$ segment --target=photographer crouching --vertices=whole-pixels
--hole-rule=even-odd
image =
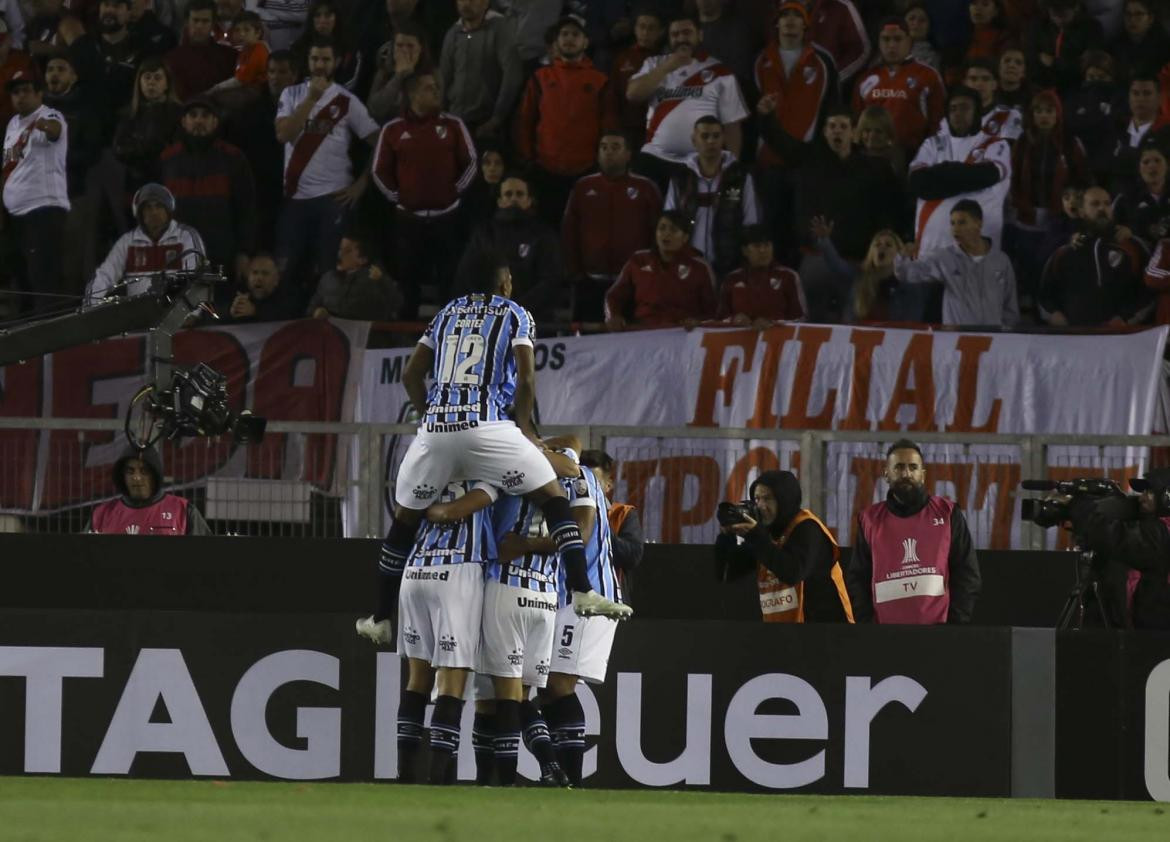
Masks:
[[[716,574],[725,582],[752,572],[756,574],[762,615],[765,622],[853,622],[852,610],[839,561],[840,550],[829,530],[811,511],[801,508],[801,491],[798,479],[789,471],[765,471],[750,486],[750,500],[742,503],[721,503],[717,514],[722,529],[715,543]]]
[[[1083,549],[1092,551],[1099,564],[1103,598],[1119,625],[1132,629],[1170,630],[1170,467],[1148,471],[1143,478],[1130,480],[1130,487],[1141,495],[1124,499],[1136,502],[1136,506],[1101,505],[1100,499],[1081,495],[1063,496],[1057,499],[1068,503],[1068,524]]]

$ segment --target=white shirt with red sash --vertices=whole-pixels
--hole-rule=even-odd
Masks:
[[[690,63],[670,73],[649,100],[646,141],[642,151],[667,160],[681,162],[695,151],[691,139],[696,120],[703,116],[712,115],[725,125],[746,119],[748,112],[740,89],[732,70],[701,49]],[[667,55],[657,55],[647,59],[632,79],[643,77],[666,59]]]
[[[285,197],[300,200],[322,197],[349,187],[354,180],[349,155],[350,134],[362,139],[379,131],[379,125],[370,117],[366,108],[360,100],[340,85],[332,82],[312,108],[302,131],[294,141],[285,144],[284,174],[285,178]],[[281,94],[277,111],[277,120],[289,117],[308,95],[309,83],[304,82],[287,88]]]
[[[43,105],[26,116],[14,115],[8,123],[4,140],[2,177],[3,181],[3,203],[8,212],[15,215],[22,215],[44,207],[70,208],[66,176],[66,164],[68,145],[68,128],[65,118],[55,109]],[[33,125],[40,119],[55,120],[61,124],[61,133],[55,141]]]
[[[950,603],[950,580],[951,519],[955,503],[932,494],[923,508],[912,516],[900,517],[890,511],[887,502],[876,503],[861,514],[860,525],[872,559],[872,597],[875,622],[883,624],[939,624],[947,622]]]

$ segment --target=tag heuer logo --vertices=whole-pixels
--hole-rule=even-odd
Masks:
[[[689,276],[690,272],[690,267],[685,264],[679,264],[677,272],[680,279],[685,279]]]

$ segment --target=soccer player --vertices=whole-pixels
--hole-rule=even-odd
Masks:
[[[491,523],[484,511],[454,522],[424,519],[406,563],[399,598],[399,652],[408,662],[408,681],[401,694],[397,725],[399,782],[416,783],[415,768],[428,698],[437,679],[438,691],[430,727],[430,755],[428,779],[431,784],[446,784],[453,769],[451,762],[458,747],[464,690],[469,673],[476,667],[480,638],[480,618],[484,589],[484,564],[497,556]],[[498,493],[488,484],[451,483],[444,491],[444,500],[483,496],[494,501]]]
[[[585,726],[583,709],[575,691],[578,680],[600,685],[605,679],[617,621],[605,616],[582,616],[572,608],[577,595],[568,591],[562,576],[561,605],[557,614],[549,676],[546,686],[539,696],[544,719],[550,732],[558,761],[573,787],[581,786]],[[586,552],[590,582],[596,591],[621,601],[621,592],[613,566],[613,551],[606,499],[600,483],[592,469],[584,467],[571,485],[572,508],[584,511],[581,533],[587,535]]]
[[[556,761],[547,727],[529,696],[533,687],[543,688],[547,682],[557,607],[559,559],[555,544],[549,537],[540,508],[525,499],[505,496],[498,500],[488,489],[474,491],[454,502],[433,504],[426,512],[427,521],[452,522],[470,516],[493,503],[490,518],[498,555],[487,563],[482,616],[482,630],[475,688],[476,714],[473,729],[478,784],[489,784],[494,770],[500,786],[515,784],[521,731],[539,763],[542,783],[557,786],[568,786],[568,779]],[[574,455],[557,450],[545,453],[560,477],[574,477],[580,472]],[[574,509],[575,519],[581,522],[579,507]],[[583,530],[586,542],[591,537]]]
[[[585,548],[569,510],[569,501],[538,444],[532,421],[534,387],[533,320],[528,312],[511,300],[511,275],[506,266],[495,266],[481,274],[489,282],[481,292],[459,297],[440,309],[421,338],[404,371],[403,382],[422,422],[397,474],[394,520],[381,548],[379,603],[375,613],[356,622],[357,633],[378,644],[388,645],[392,639],[390,618],[395,612],[405,564],[425,510],[452,478],[482,481],[513,495],[522,495],[541,509],[561,558],[565,579],[576,614],[628,617],[633,611],[594,590],[586,571]],[[428,393],[425,382],[428,370],[435,380]]]

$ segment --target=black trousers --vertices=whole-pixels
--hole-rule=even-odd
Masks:
[[[394,245],[393,266],[394,278],[401,286],[405,299],[401,316],[405,319],[415,318],[423,295],[423,286],[433,287],[435,300],[430,302],[442,307],[452,296],[456,270],[464,245],[461,241],[462,226],[457,210],[436,218],[424,218],[397,211],[394,220]]]
[[[21,215],[10,214],[7,218],[15,260],[12,273],[18,289],[35,295],[27,296],[21,307],[23,312],[44,312],[77,304],[54,296],[64,292],[63,273],[64,234],[67,211],[63,208],[52,206],[36,209]]]

